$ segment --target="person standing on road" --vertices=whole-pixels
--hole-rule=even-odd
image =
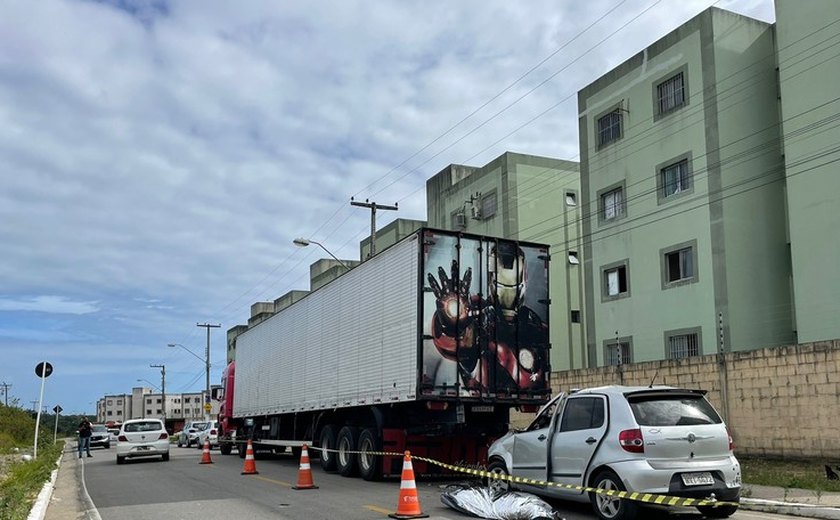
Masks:
[[[78,436],[79,434],[78,444],[79,458],[83,457],[83,451],[86,451],[87,457],[92,457],[90,450],[90,440],[92,432],[91,424],[86,417],[83,417],[78,428]]]

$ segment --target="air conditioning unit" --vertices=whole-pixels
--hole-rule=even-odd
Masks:
[[[472,206],[471,210],[472,216],[473,219],[477,220],[481,220],[481,208],[477,206]]]
[[[456,229],[463,230],[467,227],[466,217],[464,213],[458,213],[454,215],[454,226]]]

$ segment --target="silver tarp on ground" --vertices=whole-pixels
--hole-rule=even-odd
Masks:
[[[465,514],[492,520],[561,520],[559,514],[555,512],[551,506],[536,496],[520,492],[510,492],[494,495],[487,487],[470,484],[453,484],[445,488],[441,495],[441,501],[449,507]]]

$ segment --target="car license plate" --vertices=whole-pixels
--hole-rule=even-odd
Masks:
[[[137,450],[142,451],[147,451],[151,449],[151,447],[147,446],[141,446],[137,447]]]
[[[710,472],[701,472],[699,473],[685,473],[681,475],[684,485],[689,486],[711,485],[714,484],[714,480]]]

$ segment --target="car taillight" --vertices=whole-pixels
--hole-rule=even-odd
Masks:
[[[732,452],[734,451],[734,440],[728,428],[729,427],[726,427],[726,431],[728,436],[728,443],[729,451]]]
[[[619,433],[619,443],[624,450],[633,453],[644,453],[644,442],[641,429],[633,429],[631,430],[624,430]]]
[[[118,437],[118,441],[123,442],[128,442],[127,436],[121,435],[119,436]]]
[[[164,432],[165,433],[161,433],[159,437],[159,440],[164,440],[168,438],[168,434]]]

